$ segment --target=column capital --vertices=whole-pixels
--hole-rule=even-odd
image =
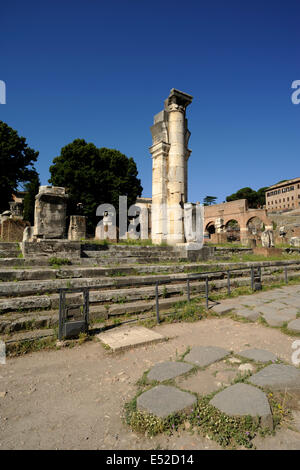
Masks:
[[[192,102],[193,98],[192,96],[186,93],[180,91],[174,88],[172,88],[170,92],[170,94],[165,103],[168,111],[170,112],[175,111],[179,111],[185,113],[185,111],[188,105]]]

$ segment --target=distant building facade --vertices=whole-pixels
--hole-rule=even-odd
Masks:
[[[274,185],[269,187],[266,191],[266,208],[268,212],[273,212],[293,210],[293,209],[300,208],[300,176],[299,178],[291,179]]]

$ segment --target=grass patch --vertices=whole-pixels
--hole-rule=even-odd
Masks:
[[[270,430],[262,427],[259,419],[255,419],[250,416],[238,417],[229,416],[212,406],[210,402],[216,392],[197,399],[197,403],[191,414],[183,413],[172,414],[165,418],[160,418],[137,409],[137,397],[143,392],[140,390],[136,397],[130,402],[125,404],[124,413],[124,419],[126,423],[135,432],[152,436],[162,433],[170,435],[180,430],[189,429],[215,441],[224,448],[235,448],[239,446],[243,446],[247,448],[253,448],[253,440],[256,435],[264,436],[273,433]],[[276,397],[270,395],[269,400],[273,415],[274,428],[279,425],[287,414],[285,407],[274,398]]]
[[[262,426],[260,419],[249,416],[239,417],[235,417],[227,415],[210,404],[213,397],[223,389],[220,389],[206,396],[197,396],[197,402],[193,409],[190,413],[185,412],[173,414],[165,418],[161,418],[137,409],[137,397],[157,384],[157,382],[148,384],[147,377],[148,369],[137,383],[139,389],[134,399],[125,404],[123,417],[125,422],[133,431],[149,436],[153,436],[163,432],[170,435],[181,430],[190,430],[190,432],[199,434],[215,441],[224,448],[236,448],[242,446],[248,448],[254,448],[253,440],[257,435],[264,436],[274,434],[276,428],[282,424],[284,420],[291,418],[291,413],[288,407],[293,399],[293,396],[289,397],[287,393],[275,392],[268,390],[264,390],[267,395],[272,412],[274,427],[273,431]],[[238,374],[232,382],[232,384],[245,382],[253,374],[249,373]],[[182,360],[190,349],[188,347],[181,357]]]
[[[70,260],[66,258],[61,258],[53,257],[49,259],[49,266],[53,267],[54,268],[58,268],[61,266],[66,265],[70,265],[72,264]]]
[[[35,340],[26,340],[18,342],[11,344],[9,343],[6,345],[8,357],[15,357],[34,352],[47,349],[45,350],[57,349],[56,343],[58,338],[50,336],[52,337],[48,337]]]

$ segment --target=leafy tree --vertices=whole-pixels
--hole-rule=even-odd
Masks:
[[[262,207],[265,203],[265,190],[268,188],[266,187],[261,188],[257,191],[256,191],[249,187],[244,187],[246,188],[242,188],[235,193],[231,195],[226,197],[226,201],[228,202],[240,199],[247,199],[249,204],[250,209],[251,208],[257,208]]]
[[[34,168],[34,164],[37,160],[39,153],[29,147],[28,146],[24,137],[20,137],[17,132],[2,121],[0,121],[0,210],[1,212],[8,209],[8,204],[11,200],[12,193],[17,190],[20,183],[24,183],[31,180],[34,175],[36,175],[36,171]]]
[[[87,216],[88,229],[90,233],[94,233],[97,221],[96,214],[96,209],[98,205],[105,203],[113,204],[117,212],[119,201],[119,195],[125,195],[128,199],[128,206],[135,203],[137,197],[141,195],[142,191],[142,187],[140,181],[137,177],[138,173],[136,165],[133,158],[129,158],[117,150],[104,148],[97,148],[93,143],[88,143],[82,139],[77,139],[61,149],[61,155],[53,159],[53,164],[50,168],[51,177],[49,181],[52,185],[65,187],[69,196],[68,209],[68,215],[72,215],[77,213],[77,203],[83,204],[82,214]]]
[[[24,199],[24,206],[23,217],[25,221],[29,221],[33,226],[34,222],[34,216],[35,200],[35,196],[38,194],[39,190],[40,182],[38,174],[35,174],[29,183],[25,184],[25,188],[24,188],[26,192]]]
[[[262,187],[264,188],[260,188],[257,192],[257,207],[263,207],[266,203],[265,195],[265,191],[266,191],[268,187]]]
[[[211,196],[206,196],[203,200],[203,202],[204,206],[208,206],[216,203],[217,197]]]

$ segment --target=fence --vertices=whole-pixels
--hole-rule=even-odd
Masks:
[[[59,290],[60,294],[59,309],[59,339],[72,334],[76,334],[76,330],[88,332],[89,314],[89,306],[90,302],[89,293],[92,290],[100,290],[103,286],[93,286],[78,288],[62,288]],[[207,310],[209,307],[209,276],[213,275],[226,273],[227,277],[227,292],[230,296],[232,289],[232,273],[250,271],[250,286],[253,291],[258,290],[262,288],[262,267],[269,268],[273,267],[284,268],[284,280],[287,285],[289,281],[288,276],[288,266],[300,265],[300,262],[296,262],[291,265],[285,265],[271,264],[266,266],[256,265],[249,267],[234,268],[226,270],[213,271],[202,273],[192,273],[180,278],[176,278],[176,282],[186,281],[186,294],[187,302],[191,302],[191,289],[190,282],[199,280],[205,282],[205,293],[204,297]],[[84,304],[82,312],[82,320],[77,322],[71,321],[67,322],[68,312],[68,307],[66,304],[66,293],[83,292]],[[159,300],[159,286],[167,283],[162,280],[155,282],[155,306],[157,323],[160,323]],[[72,306],[69,308],[74,308],[77,306]]]

